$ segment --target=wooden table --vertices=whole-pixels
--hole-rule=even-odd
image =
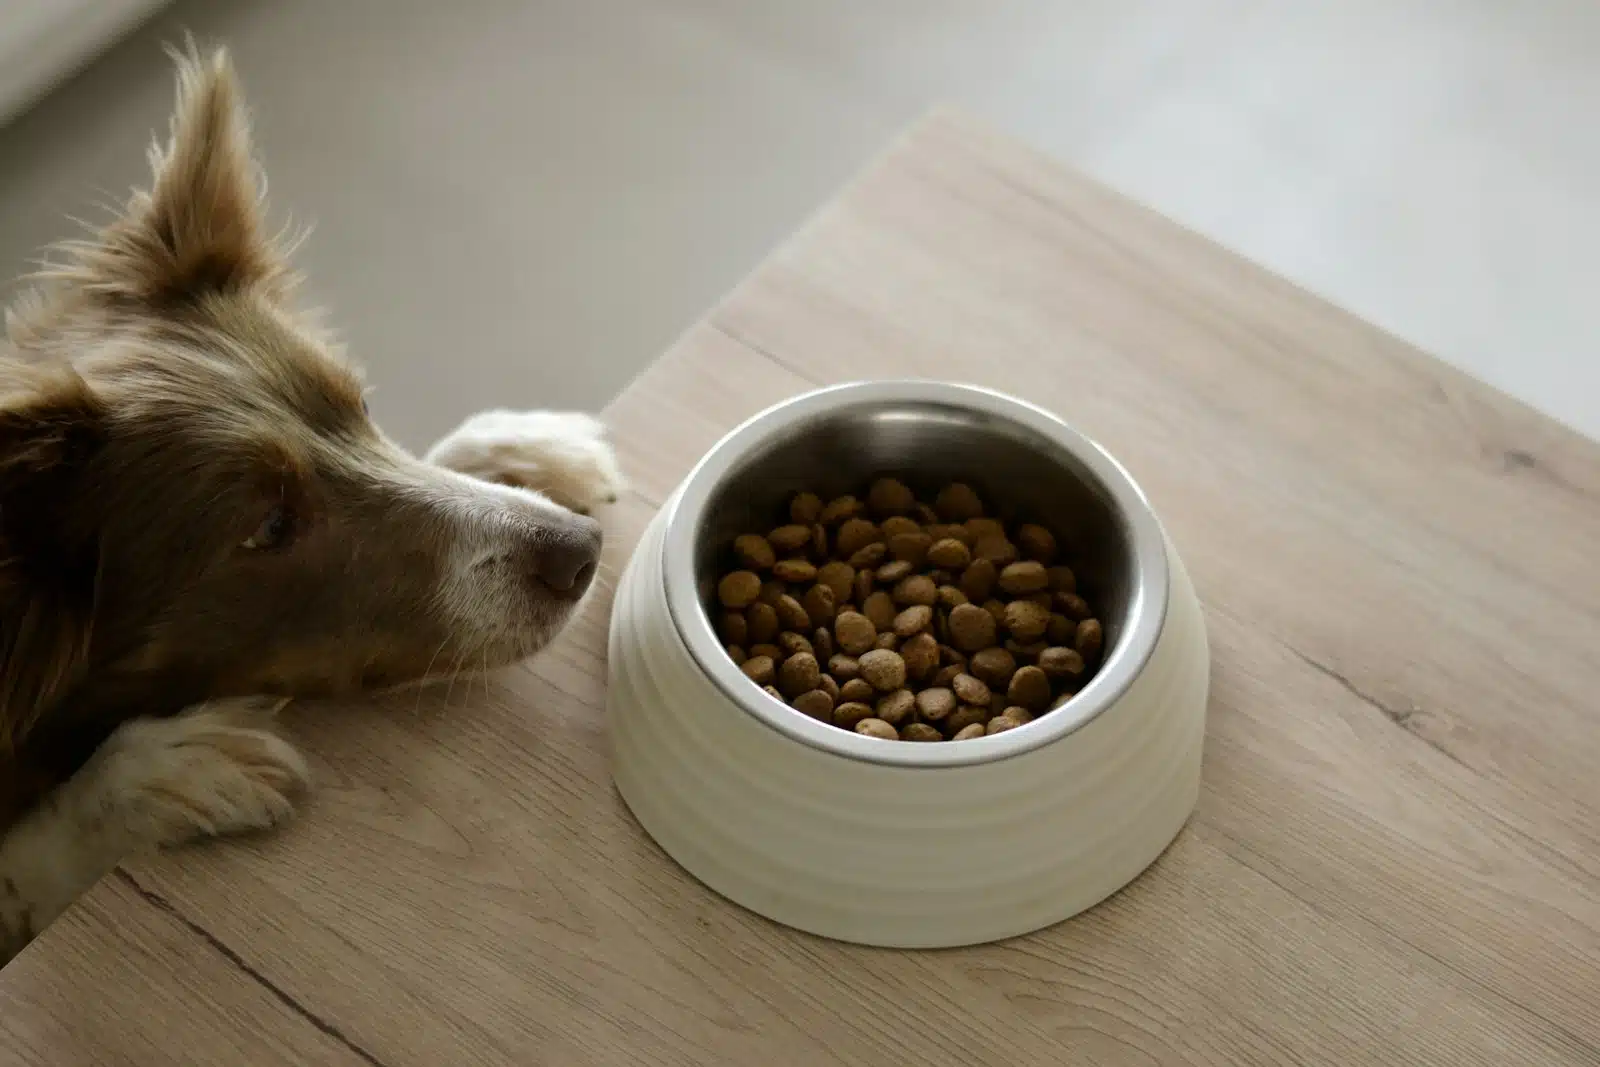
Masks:
[[[1143,482],[1194,573],[1212,630],[1214,685],[1203,795],[1193,823],[1149,873],[1093,912],[1041,934],[986,948],[916,954],[848,947],[785,931],[719,900],[680,871],[636,827],[608,781],[603,713],[605,602],[529,668],[376,707],[301,708],[292,725],[319,761],[320,791],[293,829],[268,839],[133,863],[103,883],[0,976],[0,1063],[732,1065],[1600,1064],[1600,447],[1162,219],[974,124],[946,115],[922,124],[608,407],[636,492],[612,514],[608,556],[613,577],[653,509],[719,434],[759,407],[820,383],[896,374],[962,379],[1009,390],[1054,409],[1111,448]]]

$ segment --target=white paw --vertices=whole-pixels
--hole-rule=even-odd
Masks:
[[[94,757],[94,773],[80,777],[90,794],[74,798],[82,815],[86,808],[121,821],[136,838],[151,845],[172,846],[199,838],[270,829],[293,815],[292,797],[306,789],[310,774],[302,757],[285,741],[264,727],[272,711],[283,702],[248,699],[213,702],[173,718],[136,720],[123,724]]]
[[[581,514],[590,514],[601,505],[615,502],[626,485],[611,446],[604,439],[604,426],[591,415],[575,412],[490,410],[472,416],[432,447],[424,458],[432,463],[479,479],[541,492],[560,505]]]

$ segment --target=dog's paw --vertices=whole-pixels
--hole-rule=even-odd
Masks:
[[[270,829],[293,815],[292,797],[306,789],[310,774],[301,754],[265,726],[279,702],[268,704],[252,699],[213,702],[174,718],[135,720],[124,724],[94,757],[99,766],[82,782],[93,794],[79,798],[108,817],[119,819],[134,837],[146,845],[168,847],[196,839]]]
[[[432,447],[425,457],[428,462],[483,480],[541,492],[560,505],[580,514],[590,514],[601,505],[615,502],[626,486],[614,453],[604,438],[604,427],[596,418],[580,412],[520,412],[495,410],[477,413]]]

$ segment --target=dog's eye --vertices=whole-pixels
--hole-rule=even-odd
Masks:
[[[241,547],[251,550],[263,550],[283,547],[288,541],[293,531],[293,518],[285,506],[279,504],[270,511],[252,535],[241,543]]]

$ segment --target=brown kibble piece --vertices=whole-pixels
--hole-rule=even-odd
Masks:
[[[765,655],[759,655],[748,658],[740,666],[740,670],[755,683],[763,686],[772,684],[776,676],[776,669],[773,659]]]
[[[962,483],[951,483],[939,491],[934,503],[934,508],[940,518],[947,522],[961,522],[981,516],[983,512],[983,505],[980,497],[971,487]]]
[[[993,718],[986,724],[985,731],[986,735],[990,736],[1005,732],[1023,724],[1002,714]]]
[[[861,570],[855,576],[852,592],[854,601],[858,604],[863,603],[873,590],[874,586],[874,576],[870,570]]]
[[[985,559],[974,559],[962,573],[958,584],[964,594],[974,603],[980,603],[990,598],[998,576],[998,569],[993,562]]]
[[[919,530],[914,532],[900,533],[891,537],[888,544],[891,557],[904,562],[914,568],[923,567],[933,539]]]
[[[758,601],[775,607],[779,599],[788,592],[787,586],[774,578],[763,582]]]
[[[891,631],[886,631],[878,635],[876,642],[877,649],[894,650],[898,648],[900,638]]]
[[[720,580],[718,587],[718,595],[722,604],[728,608],[739,609],[747,607],[757,600],[761,591],[761,579],[753,572],[746,570],[730,572]]]
[[[779,621],[775,608],[765,603],[758,603],[751,606],[746,612],[749,640],[753,643],[767,643],[772,641],[779,631]]]
[[[779,621],[783,628],[802,632],[812,628],[811,619],[799,601],[792,596],[785,594],[779,598],[774,607]]]
[[[972,551],[975,558],[987,560],[999,568],[1003,568],[1017,560],[1017,547],[1003,534],[989,534],[975,540]]]
[[[906,666],[904,660],[897,652],[884,649],[875,649],[864,654],[860,659],[862,677],[880,692],[886,692],[900,688],[906,683]]]
[[[835,608],[835,598],[832,589],[828,586],[819,582],[811,587],[806,593],[801,603],[808,616],[814,624],[822,624],[832,620]]]
[[[835,705],[839,702],[841,695],[841,688],[839,684],[831,675],[825,673],[820,676],[818,688],[827,694]]]
[[[834,725],[847,729],[852,729],[863,719],[871,718],[873,709],[868,704],[855,701],[847,701],[836,706],[833,711],[833,719]]]
[[[1016,543],[1024,558],[1047,566],[1054,561],[1057,551],[1057,544],[1054,535],[1045,527],[1035,524],[1023,524],[1017,531]]]
[[[968,670],[992,689],[1004,690],[1018,666],[1013,655],[1003,648],[991,647],[976,652],[969,661]]]
[[[774,577],[787,583],[796,584],[805,584],[814,580],[817,572],[816,566],[807,560],[798,558],[781,560],[772,566]]]
[[[734,551],[742,566],[753,571],[762,571],[772,568],[777,559],[773,548],[766,538],[758,534],[747,534],[735,538],[733,545]]]
[[[800,694],[793,699],[793,707],[810,717],[828,723],[832,722],[835,701],[829,693],[819,687]]]
[[[964,570],[971,561],[971,554],[967,545],[952,537],[945,537],[931,543],[926,554],[926,560],[938,567],[954,571]]]
[[[749,625],[744,613],[731,611],[723,615],[719,625],[719,632],[726,642],[731,644],[744,645],[749,641]]]
[[[875,624],[866,616],[858,612],[846,610],[839,613],[834,621],[834,633],[840,648],[851,656],[858,656],[874,647],[877,631]]]
[[[833,633],[824,626],[816,629],[811,637],[813,648],[820,662],[828,662],[835,653]]]
[[[1052,693],[1049,678],[1042,669],[1036,666],[1020,667],[1013,677],[1007,689],[1007,698],[1011,704],[1036,711],[1041,711],[1048,707]]]
[[[952,690],[942,687],[931,687],[923,690],[915,695],[915,704],[918,712],[923,719],[931,722],[942,720],[957,709],[958,702]]]
[[[1064,565],[1047,567],[1048,587],[1053,592],[1076,593],[1076,576],[1072,569]]]
[[[900,738],[898,732],[894,726],[879,718],[867,717],[855,722],[854,731],[859,734],[866,736],[888,741],[896,741]]]
[[[1000,573],[997,583],[1004,592],[1017,596],[1032,594],[1045,590],[1048,583],[1048,575],[1043,565],[1035,561],[1020,561],[1005,566]]]
[[[1005,622],[1006,604],[998,599],[988,599],[981,606],[995,621],[998,626],[1004,626]]]
[[[898,480],[886,477],[875,480],[869,489],[867,499],[869,509],[879,517],[901,515],[911,511],[916,502],[914,495],[910,489]]]
[[[868,545],[882,542],[883,536],[880,530],[874,523],[862,518],[847,519],[840,527],[835,538],[834,546],[837,554],[844,557],[849,557]]]
[[[982,680],[968,673],[961,673],[954,678],[951,687],[958,700],[964,704],[986,705],[991,698],[990,688]]]
[[[908,676],[914,680],[924,679],[938,667],[939,653],[937,643],[931,634],[922,631],[906,640],[898,650],[906,664]]]
[[[790,517],[793,523],[805,525],[810,525],[819,521],[823,508],[823,504],[820,498],[813,492],[800,492],[793,497],[790,504]]]
[[[908,517],[903,516],[893,516],[883,519],[880,524],[880,529],[886,541],[891,541],[895,537],[903,534],[920,532],[920,527],[916,521]]]
[[[963,705],[955,709],[942,724],[944,730],[948,733],[958,732],[974,724],[983,725],[992,717],[987,705]]]
[[[832,525],[859,516],[864,508],[858,499],[850,495],[846,495],[834,499],[827,504],[818,518],[820,522],[826,525]]]
[[[860,612],[872,622],[876,630],[888,630],[892,628],[894,618],[898,611],[889,593],[880,590],[872,593],[861,603]]]
[[[900,560],[893,560],[878,567],[873,574],[878,582],[891,585],[910,575],[914,569],[913,565],[908,561]]]
[[[949,617],[951,643],[959,650],[972,653],[994,645],[996,640],[996,625],[993,616],[981,607],[966,603],[951,610]]]
[[[1018,599],[1005,607],[1004,618],[1005,626],[1012,636],[1021,643],[1029,643],[1037,640],[1043,636],[1048,625],[1050,612],[1033,602]]]
[[[792,698],[800,694],[817,688],[820,682],[820,670],[814,654],[802,652],[788,656],[778,668],[778,686],[781,692]]]
[[[784,703],[782,695],[773,685],[765,685],[761,687],[765,693],[780,703]]]
[[[1078,623],[1075,636],[1075,648],[1085,660],[1093,660],[1099,656],[1103,643],[1103,629],[1098,619],[1090,618]]]
[[[840,687],[840,702],[870,703],[875,697],[875,691],[865,679],[856,677],[843,682]]]
[[[1086,666],[1083,656],[1074,649],[1056,646],[1044,649],[1038,656],[1038,665],[1051,679],[1074,678],[1081,676]]]
[[[774,550],[780,555],[789,555],[802,552],[811,546],[812,534],[809,526],[802,524],[790,524],[776,528],[769,533],[767,539]]]
[[[926,605],[914,605],[906,608],[894,617],[892,626],[894,633],[901,638],[908,638],[924,632],[930,628],[933,622],[933,609]]]
[[[949,664],[938,671],[930,682],[933,687],[948,688],[956,676],[963,672],[964,666],[960,664]]]
[[[748,656],[743,647],[735,644],[728,644],[725,650],[730,659],[734,662],[736,666],[741,665],[745,662]]]
[[[829,554],[829,547],[827,531],[821,524],[813,524],[811,528],[812,536],[812,552],[819,559],[826,559]]]
[[[976,517],[968,520],[962,524],[971,544],[975,545],[980,540],[987,537],[1008,537],[1005,526],[999,519],[987,517]]]
[[[925,723],[915,722],[902,727],[900,731],[900,737],[902,741],[915,742],[936,742],[943,741],[943,736],[938,729]]]
[[[747,653],[752,657],[763,656],[772,659],[775,663],[785,657],[782,651],[776,644],[762,643],[751,645]]]
[[[828,672],[841,683],[859,677],[860,672],[859,664],[854,656],[841,653],[832,656],[828,661]]]
[[[1092,616],[1092,610],[1084,598],[1074,593],[1058,593],[1055,597],[1055,605],[1057,610],[1075,622],[1086,619]]]
[[[874,568],[881,564],[887,556],[887,545],[880,541],[867,544],[848,557],[848,562],[853,566],[860,569],[867,569]]]
[[[959,588],[953,585],[946,584],[938,586],[937,593],[937,604],[947,611],[963,604],[969,603],[968,598]]]
[[[937,588],[931,579],[924,575],[912,575],[897,583],[893,591],[893,601],[903,606],[920,605],[931,607],[937,600]]]
[[[851,598],[856,571],[848,563],[840,561],[830,561],[818,567],[816,577],[818,582],[828,586],[834,595],[836,605],[846,602]]]
[[[1052,613],[1046,631],[1046,640],[1053,645],[1069,645],[1075,642],[1076,627],[1072,620],[1059,613]]]
[[[877,717],[890,724],[897,726],[911,715],[916,706],[916,698],[909,689],[898,689],[885,695],[878,701],[875,709]]]
[[[798,633],[786,631],[780,634],[777,641],[778,646],[786,657],[802,653],[815,655],[815,650],[810,640],[803,635]]]
[[[1012,638],[1007,638],[1004,648],[1013,655],[1019,663],[1035,663],[1040,655],[1048,646],[1044,640],[1026,643],[1019,642]]]
[[[964,727],[953,734],[951,738],[952,741],[963,741],[986,736],[986,727],[985,723],[974,722]]]

